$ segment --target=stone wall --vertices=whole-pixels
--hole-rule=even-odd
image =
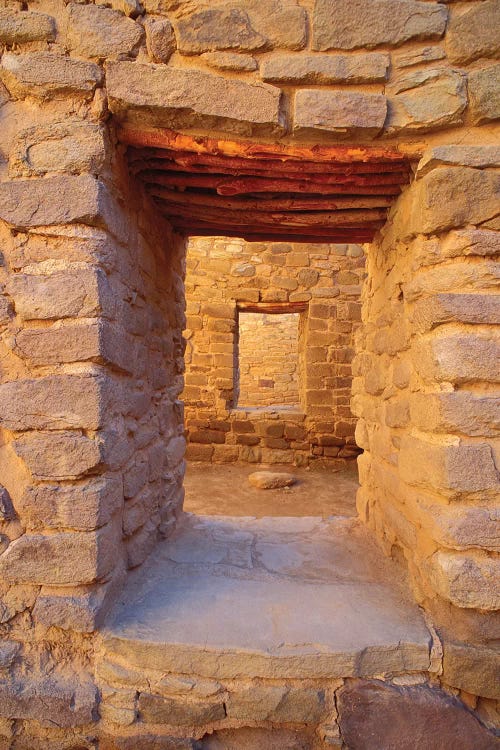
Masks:
[[[361,485],[358,497],[358,510],[392,555],[402,554],[408,563],[417,598],[433,616],[444,642],[444,682],[487,699],[497,694],[494,674],[498,669],[498,654],[495,649],[499,595],[500,562],[498,555],[500,530],[498,508],[499,472],[498,372],[499,350],[498,242],[497,223],[499,174],[496,150],[485,148],[471,151],[460,147],[448,149],[444,160],[436,152],[420,163],[416,181],[395,206],[385,231],[368,252],[369,283],[363,293],[363,327],[358,333],[358,352],[354,361],[353,410],[360,418],[356,430],[357,443],[365,450],[359,460]]]
[[[310,460],[337,461],[354,457],[359,452],[354,443],[355,420],[350,410],[351,366],[354,333],[360,322],[360,294],[364,271],[363,249],[356,245],[308,245],[293,243],[251,243],[236,239],[214,238],[192,238],[188,244],[186,285],[187,307],[185,401],[189,459],[219,462],[236,461],[308,464]],[[255,410],[240,402],[237,395],[238,324],[247,313],[238,310],[266,308],[268,304],[285,313],[293,309],[300,311],[298,385],[299,401],[295,409]],[[267,349],[260,340],[253,349],[260,357],[267,356]]]
[[[238,368],[237,407],[299,406],[299,313],[270,314],[249,312],[238,314]]]

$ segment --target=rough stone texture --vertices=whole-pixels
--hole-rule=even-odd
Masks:
[[[8,492],[5,487],[0,485],[0,521],[7,521],[15,519],[16,514],[12,504],[12,501]]]
[[[254,71],[258,68],[258,64],[255,58],[250,55],[228,52],[208,52],[201,55],[201,59],[210,67],[222,70],[229,70],[249,72]]]
[[[282,131],[280,108],[280,90],[266,84],[230,80],[193,70],[173,69],[163,69],[159,66],[117,62],[108,66],[107,83],[111,111],[120,118],[140,118],[141,122],[164,127],[190,127],[201,115],[210,126],[242,134],[254,133],[276,135]]]
[[[168,19],[162,18],[146,18],[145,25],[147,51],[153,62],[162,63],[167,63],[176,48],[177,44],[174,31],[172,25]]]
[[[59,431],[51,433],[30,433],[16,440],[14,447],[16,452],[26,463],[34,478],[41,480],[66,479],[76,479],[89,473],[99,465],[102,459],[101,446],[97,441],[76,433]]]
[[[184,725],[201,725],[222,719],[226,716],[222,701],[191,701],[187,702],[183,699],[165,698],[145,693],[140,693],[138,704],[139,715],[142,720],[153,724]]]
[[[284,55],[277,55],[263,61],[261,68],[261,78],[265,81],[279,83],[295,83],[318,84],[341,83],[372,83],[386,80],[389,63],[389,55],[382,53],[371,53],[351,56],[341,55],[302,55],[298,56]]]
[[[355,92],[333,92],[305,89],[297,92],[295,101],[294,132],[298,135],[311,135],[321,133],[326,133],[337,139],[359,138],[374,138],[382,129],[386,118],[387,106],[386,96],[378,94],[367,94]]]
[[[8,45],[19,44],[35,41],[53,41],[55,36],[55,26],[53,18],[45,14],[32,11],[18,11],[13,8],[4,7],[0,9],[0,42]]]
[[[446,682],[470,693],[479,695],[498,700],[500,693],[498,682],[498,675],[500,667],[500,656],[497,649],[491,648],[479,648],[465,644],[447,643],[444,648],[443,671]]]
[[[497,30],[500,23],[500,3],[496,0],[486,0],[486,2],[471,5],[465,12],[460,13],[452,11],[446,36],[446,49],[447,55],[452,62],[463,64],[482,57],[496,57],[500,51],[500,42],[498,38]]]
[[[422,176],[438,166],[447,165],[459,166],[464,165],[472,167],[500,167],[500,146],[493,145],[489,146],[475,146],[438,146],[428,150],[424,154],[417,167],[417,176]]]
[[[183,55],[191,55],[218,50],[236,49],[249,52],[261,49],[267,45],[267,40],[252,28],[248,15],[245,11],[235,8],[213,8],[198,12],[177,21],[176,28],[179,50]]]
[[[467,98],[465,76],[461,73],[452,71],[428,70],[418,71],[394,83],[387,87],[389,113],[386,125],[387,132],[427,130],[440,128],[458,124],[463,121],[463,113],[467,104]]]
[[[143,40],[144,32],[140,25],[116,10],[92,5],[69,4],[69,21],[68,40],[69,48],[78,55],[90,59],[99,59],[132,56],[137,50]]]
[[[477,750],[491,750],[498,745],[493,735],[487,731],[463,704],[440,691],[423,686],[409,687],[395,687],[376,681],[370,682],[353,682],[339,692],[338,705],[342,738],[352,750],[371,750],[375,747],[397,750],[413,750],[416,744],[429,750],[468,750],[473,747]]]
[[[468,89],[470,101],[470,109],[474,124],[480,124],[493,121],[500,118],[500,63],[486,68],[470,72],[468,79]]]
[[[361,47],[375,47],[382,44],[399,45],[408,40],[415,39],[437,38],[441,36],[445,27],[447,12],[445,8],[435,3],[427,3],[410,0],[373,0],[368,5],[362,0],[316,0],[313,18],[313,49],[319,50],[338,49],[351,49]]]
[[[258,471],[249,475],[248,480],[252,485],[261,489],[273,489],[281,487],[288,487],[294,484],[298,479],[292,474],[281,472]]]
[[[9,53],[3,55],[1,63],[0,76],[3,82],[12,95],[17,98],[32,96],[42,99],[46,99],[53,96],[80,95],[89,98],[102,81],[102,72],[98,66],[92,63],[73,59],[51,52],[31,52],[17,55]]]

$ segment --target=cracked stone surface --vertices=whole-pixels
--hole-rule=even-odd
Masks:
[[[429,665],[430,636],[395,564],[382,556],[370,536],[358,520],[339,516],[328,518],[238,518],[185,515],[174,534],[157,548],[143,568],[132,576],[104,630],[105,651],[135,666],[219,678],[234,678],[247,674],[268,678],[372,676],[389,671],[426,670]]]

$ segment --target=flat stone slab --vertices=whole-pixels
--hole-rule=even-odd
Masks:
[[[273,489],[289,487],[296,483],[297,479],[293,474],[285,472],[261,471],[251,473],[248,477],[250,484],[260,489]]]
[[[381,554],[360,521],[337,516],[327,520],[316,518],[263,518],[200,517],[186,514],[173,536],[158,547],[143,567],[132,574],[119,602],[103,629],[105,655],[141,668],[220,678],[236,678],[250,675],[268,678],[289,678],[373,676],[383,673],[425,670],[429,667],[430,636],[419,611],[406,588],[398,568]]]

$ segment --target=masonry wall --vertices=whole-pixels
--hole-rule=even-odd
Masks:
[[[443,682],[480,697],[479,706],[488,715],[488,700],[497,695],[498,654],[495,646],[499,603],[499,558],[500,518],[498,513],[499,459],[498,381],[500,300],[498,282],[497,188],[499,176],[493,151],[477,149],[475,157],[481,154],[481,170],[464,148],[449,151],[456,157],[455,166],[422,160],[415,182],[396,205],[380,240],[368,249],[368,279],[363,295],[363,328],[358,331],[358,352],[354,361],[353,410],[360,418],[356,430],[357,443],[365,450],[359,460],[361,487],[358,496],[358,510],[391,555],[402,555],[407,561],[417,598],[430,613],[444,643]]]
[[[350,410],[351,366],[354,332],[360,323],[360,293],[364,270],[363,249],[356,245],[306,245],[294,243],[249,243],[242,240],[222,238],[192,238],[188,244],[186,285],[187,309],[185,390],[184,395],[189,459],[218,462],[230,461],[308,464],[311,460],[338,461],[355,457],[359,453],[354,441],[355,420]],[[256,310],[269,304],[280,305],[283,312],[299,308],[298,401],[295,408],[267,410],[249,408],[238,397],[238,324],[247,314],[239,308]],[[254,351],[260,362],[271,352],[260,336],[255,342]]]

